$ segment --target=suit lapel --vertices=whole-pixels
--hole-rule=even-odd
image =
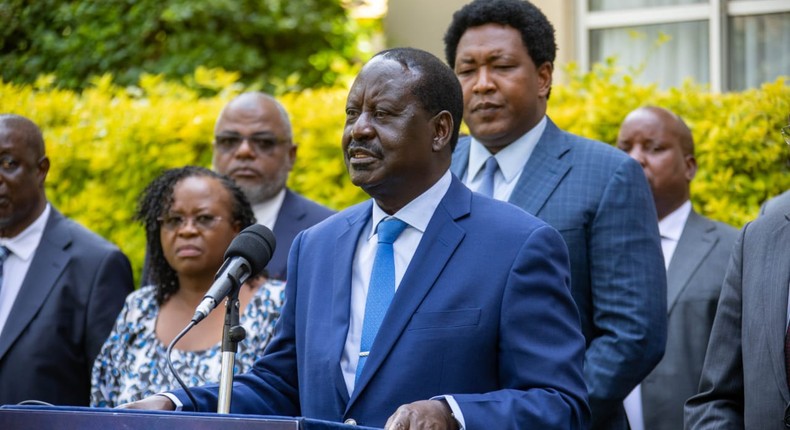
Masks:
[[[62,224],[64,219],[53,207],[39,245],[36,250],[24,281],[0,336],[0,361],[16,340],[33,319],[40,309],[69,261],[70,257],[66,250],[71,245],[71,236]]]
[[[752,312],[766,312],[766,327],[769,351],[772,359],[774,371],[784,398],[785,402],[790,401],[790,392],[787,387],[786,376],[785,353],[781,345],[784,345],[787,323],[788,284],[790,286],[790,271],[787,264],[790,259],[790,249],[787,245],[790,241],[790,215],[786,215],[785,219],[773,233],[779,240],[766,238],[763,242],[767,244],[766,249],[760,253],[765,257],[763,284],[753,286],[766,289],[765,294],[759,294],[765,301],[762,305],[762,310],[752,310]]]
[[[349,408],[360,395],[390,354],[397,340],[403,333],[411,318],[435,283],[456,249],[465,235],[464,231],[456,224],[455,220],[468,214],[471,206],[471,191],[462,184],[454,177],[450,188],[437,208],[427,227],[382,323],[382,329],[378,334],[371,349],[375,352],[370,355],[349,402]]]
[[[349,396],[342,370],[339,364],[344,350],[349,327],[351,294],[352,266],[357,244],[363,228],[371,216],[372,206],[372,200],[358,206],[359,210],[355,210],[347,215],[348,226],[338,234],[335,245],[333,260],[341,263],[333,265],[333,273],[332,280],[333,284],[332,305],[331,327],[336,328],[331,334],[332,338],[329,344],[333,348],[330,354],[337,359],[330,361],[332,368],[328,370],[334,375],[335,387],[344,404],[348,404]]]
[[[669,314],[682,291],[686,288],[691,277],[714,246],[718,239],[714,233],[716,228],[714,223],[700,216],[692,208],[669,265],[667,273],[667,300]]]
[[[536,216],[572,166],[568,156],[566,156],[572,148],[565,135],[551,120],[547,118],[547,126],[526,164],[511,196],[509,202],[522,208]]]

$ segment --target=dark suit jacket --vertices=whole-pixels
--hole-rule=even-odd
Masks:
[[[742,229],[734,247],[723,285],[699,385],[699,393],[687,401],[685,408],[685,424],[687,429],[730,429],[767,430],[784,428],[785,409],[790,400],[786,376],[784,347],[787,317],[788,291],[790,284],[790,213],[769,213],[748,224]]]
[[[580,312],[582,327],[587,342],[585,377],[588,385],[594,429],[626,429],[627,421],[621,401],[654,367],[662,357],[666,340],[666,277],[652,196],[641,167],[625,153],[607,145],[563,132],[549,119],[547,126],[528,161],[509,201],[550,224],[561,233],[570,251],[572,293]],[[468,166],[470,138],[460,139],[453,157],[453,173],[462,178]]]
[[[267,270],[271,278],[284,280],[286,277],[288,252],[294,239],[299,232],[314,225],[330,216],[335,212],[304,197],[286,188],[286,194],[276,220],[273,231],[277,242],[273,256],[267,266]]]
[[[641,384],[643,416],[646,430],[679,430],[683,428],[683,408],[685,401],[696,393],[724,276],[732,248],[737,236],[737,230],[729,225],[704,218],[692,210],[688,218],[667,270],[668,336],[665,354],[661,361]]]
[[[38,400],[60,405],[89,405],[90,373],[95,358],[107,337],[128,293],[133,290],[133,280],[129,261],[118,248],[62,215],[52,207],[42,238],[0,338],[0,404],[13,404],[26,400]]]
[[[582,368],[584,344],[575,307],[569,291],[567,250],[559,234],[550,226],[514,207],[473,193],[456,178],[433,215],[390,306],[354,392],[349,397],[339,365],[349,326],[352,265],[358,239],[371,217],[371,201],[352,207],[297,235],[290,254],[285,304],[273,339],[250,373],[236,377],[231,412],[304,416],[333,421],[353,419],[360,425],[382,427],[389,416],[402,404],[446,394],[455,395],[469,429],[585,429],[589,418]],[[217,387],[193,390],[202,410],[216,409]],[[182,391],[177,393],[188,411],[192,405]]]

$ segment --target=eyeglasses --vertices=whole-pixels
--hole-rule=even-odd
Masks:
[[[781,132],[782,135],[785,141],[789,146],[790,144],[790,125],[784,127],[782,127]]]
[[[215,138],[215,145],[217,149],[223,152],[232,152],[238,149],[238,148],[245,139],[256,153],[263,154],[272,152],[276,146],[290,142],[290,139],[279,138],[269,135],[254,135],[250,136],[232,135],[217,135]]]
[[[187,225],[190,220],[193,226],[202,231],[212,229],[223,217],[207,214],[203,214],[192,217],[187,217],[175,214],[160,217],[156,219],[164,229],[171,231],[179,230]]]

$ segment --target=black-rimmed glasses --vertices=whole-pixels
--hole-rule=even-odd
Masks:
[[[171,231],[179,230],[185,226],[191,221],[193,226],[202,231],[212,229],[223,217],[206,214],[197,215],[193,217],[189,217],[175,214],[158,217],[157,220],[164,229]]]
[[[289,143],[291,139],[277,138],[276,136],[264,134],[258,135],[245,136],[234,134],[220,134],[215,137],[215,145],[217,149],[223,152],[234,152],[245,139],[248,143],[258,154],[270,153],[279,145]]]

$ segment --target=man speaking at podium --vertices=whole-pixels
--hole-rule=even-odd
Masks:
[[[452,150],[457,141],[463,106],[460,86],[452,70],[431,54],[416,49],[402,48],[380,52],[364,66],[349,92],[342,146],[351,181],[374,198],[337,214],[298,235],[290,249],[285,304],[272,341],[251,372],[235,377],[231,408],[232,413],[297,416],[390,429],[525,429],[584,429],[590,416],[582,370],[585,345],[576,308],[569,292],[568,250],[555,229],[516,207],[471,192],[449,170]],[[125,405],[130,408],[195,410],[195,406],[181,390]],[[202,411],[216,410],[218,386],[191,389]]]

